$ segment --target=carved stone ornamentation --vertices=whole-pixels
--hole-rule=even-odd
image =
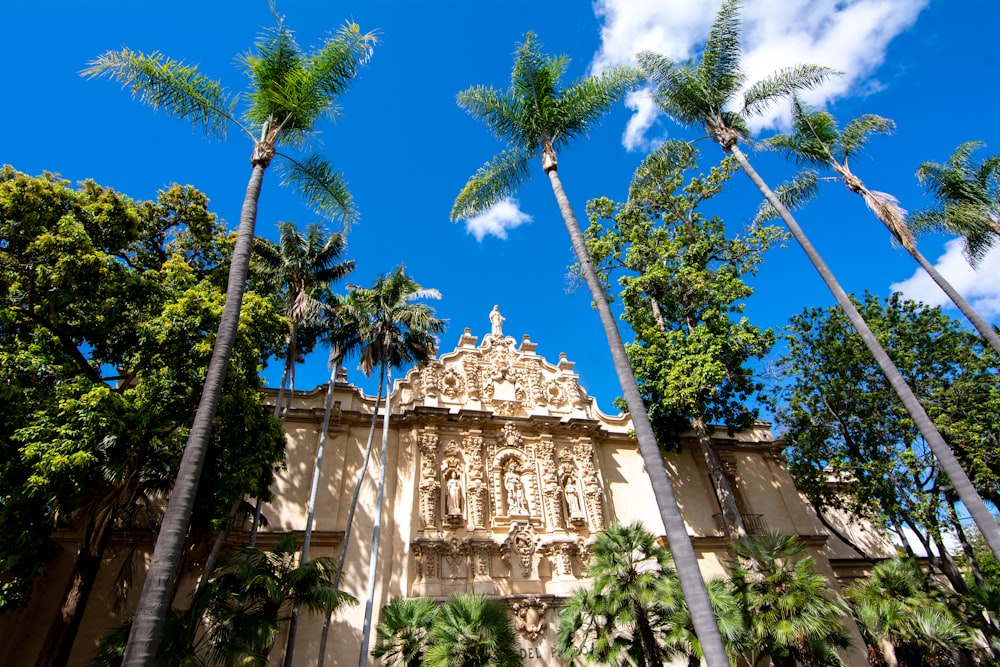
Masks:
[[[531,576],[534,555],[538,547],[538,540],[529,522],[519,522],[512,524],[507,537],[500,546],[501,557],[512,570],[515,563],[519,564],[523,577]]]
[[[542,481],[542,492],[545,502],[546,516],[549,526],[554,527],[562,526],[562,504],[560,498],[560,490],[555,459],[555,447],[550,437],[543,436],[536,449],[536,456],[541,469]]]
[[[591,529],[595,531],[604,530],[605,524],[601,495],[601,486],[596,471],[594,460],[593,444],[590,438],[582,438],[574,448],[575,458],[579,466],[583,483],[584,503],[587,515],[589,516]]]
[[[547,545],[546,550],[546,554],[552,566],[553,574],[560,577],[569,577],[573,576],[573,569],[572,562],[573,556],[577,554],[578,550],[577,544],[572,542],[558,542]]]
[[[441,487],[436,469],[438,446],[438,436],[433,433],[424,433],[419,436],[419,448],[421,459],[421,474],[419,486],[419,502],[420,514],[424,528],[434,528],[437,524],[439,500]]]
[[[528,640],[535,641],[543,634],[547,626],[544,616],[548,607],[547,603],[536,597],[530,597],[514,603],[511,607],[513,614],[516,629]]]
[[[449,367],[444,373],[440,381],[440,393],[449,398],[455,398],[461,394],[464,388],[464,380],[462,376],[454,370]]]
[[[483,461],[483,438],[476,436],[471,436],[466,439],[462,450],[467,463],[467,498],[468,520],[471,528],[484,528],[486,524],[485,508],[486,504],[486,487],[484,477],[485,473]]]

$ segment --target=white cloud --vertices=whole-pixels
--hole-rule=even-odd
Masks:
[[[832,77],[822,88],[810,92],[803,97],[811,104],[819,106],[849,94],[864,94],[882,86],[870,77],[884,60],[887,45],[896,36],[911,26],[928,0],[746,0],[741,13],[743,24],[743,67],[751,83],[782,68],[801,63],[823,65],[843,72],[843,76]],[[652,4],[645,0],[595,0],[595,12],[602,21],[602,44],[591,65],[593,72],[632,62],[637,51],[650,50],[677,61],[683,61],[695,55],[702,47],[720,4],[719,0],[668,0]],[[752,122],[754,130],[787,125],[787,109],[776,108]],[[637,133],[651,125],[647,109],[636,107],[635,133],[626,133],[624,140],[637,147],[643,144]]]
[[[946,243],[944,254],[936,260],[935,266],[942,275],[973,307],[982,316],[989,321],[1000,317],[1000,247],[995,246],[978,264],[975,270],[968,264],[961,252],[962,244],[961,239],[954,239]],[[910,278],[890,285],[890,290],[902,292],[906,298],[933,306],[942,306],[955,309],[948,298],[923,270],[918,269]]]
[[[656,146],[661,140],[647,138],[646,133],[656,122],[659,112],[649,89],[643,89],[629,92],[624,104],[635,112],[627,124],[623,137],[623,146],[629,151],[642,149],[648,151]]]
[[[466,231],[476,237],[477,241],[481,241],[486,235],[492,235],[502,239],[506,239],[508,230],[531,221],[532,217],[519,209],[518,200],[511,198],[506,198],[483,213],[465,220]]]

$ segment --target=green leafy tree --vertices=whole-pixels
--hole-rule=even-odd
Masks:
[[[966,258],[975,266],[995,244],[1000,234],[1000,156],[989,156],[974,165],[972,155],[985,144],[973,141],[960,144],[945,163],[923,162],[917,172],[918,179],[937,200],[936,207],[920,212],[913,218],[917,230],[942,230],[963,237]]]
[[[825,576],[813,571],[814,559],[804,555],[805,546],[798,538],[773,532],[765,535],[751,536],[735,541],[732,547],[733,559],[729,566],[730,581],[736,596],[745,613],[748,654],[752,665],[765,664],[768,659],[776,667],[839,665],[845,664],[837,651],[851,645],[844,623],[848,612],[845,601],[831,590]]]
[[[429,634],[429,646],[424,654],[423,666],[432,667],[450,667],[456,665],[468,667],[519,667],[524,664],[510,612],[505,602],[478,595],[457,593],[451,596],[441,608]]]
[[[820,84],[833,73],[827,68],[811,65],[795,65],[749,85],[741,68],[739,0],[726,0],[718,14],[699,60],[680,64],[658,54],[643,52],[638,57],[642,68],[655,87],[655,101],[665,113],[680,124],[702,126],[711,138],[733,157],[779,215],[814,266],[898,395],[960,497],[994,552],[1000,556],[1000,530],[966,473],[889,356],[794,218],[752,166],[739,145],[739,140],[749,135],[747,120],[782,99]]]
[[[529,174],[530,161],[540,157],[542,170],[550,182],[578,262],[600,316],[614,364],[658,506],[677,565],[685,595],[692,608],[696,627],[705,645],[709,666],[726,665],[725,653],[693,549],[661,458],[660,451],[601,280],[590,258],[584,238],[558,172],[558,151],[592,127],[637,82],[634,71],[618,68],[562,86],[561,80],[569,65],[568,58],[543,55],[537,37],[529,32],[516,51],[510,86],[505,92],[488,86],[472,87],[458,94],[458,104],[483,122],[507,148],[477,171],[459,194],[451,212],[452,219],[467,218],[486,210],[514,192]]]
[[[734,495],[711,436],[711,423],[725,423],[732,429],[750,426],[758,416],[746,403],[761,387],[746,364],[765,355],[773,343],[773,332],[755,327],[742,315],[745,300],[753,293],[744,277],[752,277],[770,244],[783,236],[776,227],[755,227],[741,235],[729,237],[720,217],[707,218],[698,209],[718,194],[736,167],[731,157],[708,174],[688,176],[696,167],[696,150],[684,141],[669,141],[644,160],[634,177],[627,203],[615,203],[607,199],[591,201],[587,246],[595,263],[607,280],[617,274],[626,320],[637,336],[626,348],[661,443],[677,439],[677,431],[690,425],[700,443],[729,533],[739,537],[747,535]]]
[[[207,199],[193,188],[176,186],[160,193],[156,202],[138,202],[89,181],[74,189],[51,174],[35,179],[6,167],[0,171],[0,376],[5,401],[0,436],[0,569],[3,583],[1,607],[26,604],[32,581],[47,561],[54,529],[80,535],[71,577],[38,664],[65,664],[92,587],[116,526],[139,526],[160,520],[157,513],[150,514],[150,497],[167,492],[177,473],[187,426],[194,413],[211,351],[208,335],[217,326],[225,295],[223,287],[233,240],[207,208]],[[258,366],[279,346],[281,323],[265,296],[247,294],[218,414],[218,425],[207,442],[206,483],[194,501],[200,512],[192,530],[196,536],[209,530],[245,492],[263,493],[271,482],[273,465],[283,459],[283,436],[261,402]]]
[[[869,190],[861,180],[849,168],[849,160],[863,150],[871,134],[890,134],[895,128],[893,121],[876,115],[864,115],[850,121],[841,132],[835,118],[829,112],[809,110],[796,98],[793,102],[792,134],[776,134],[760,142],[763,147],[780,151],[801,164],[827,169],[846,185],[848,190],[859,195],[878,220],[884,225],[898,244],[902,246],[949,298],[989,344],[1000,354],[1000,337],[995,330],[918,250],[916,240],[906,221],[906,212],[900,207],[896,198],[887,193]],[[817,172],[807,169],[798,175],[790,185],[778,188],[776,195],[790,208],[815,195],[819,178]],[[759,217],[772,217],[777,214],[769,204],[765,204]]]
[[[379,623],[376,627],[376,642],[371,655],[388,667],[420,667],[423,663],[424,654],[429,645],[430,632],[439,615],[439,606],[430,598],[408,598],[394,597],[383,607]]]
[[[318,119],[336,113],[336,101],[370,55],[375,37],[361,33],[357,24],[349,23],[314,52],[304,55],[279,17],[276,25],[257,42],[254,50],[240,57],[251,83],[242,115],[236,111],[240,98],[229,94],[218,82],[203,75],[196,68],[155,53],[148,55],[125,49],[103,53],[83,74],[120,81],[145,103],[191,122],[211,136],[224,137],[230,124],[237,126],[252,141],[251,174],[241,212],[238,236],[229,275],[226,305],[217,333],[201,403],[193,423],[177,483],[173,489],[141,597],[128,653],[130,663],[152,665],[156,643],[179,567],[185,535],[189,525],[207,445],[235,339],[253,243],[257,209],[264,173],[276,155],[284,158],[286,182],[298,188],[308,202],[321,213],[341,215],[346,223],[355,215],[344,181],[319,154],[298,159],[278,148],[305,146],[314,134]]]
[[[787,353],[778,363],[781,387],[775,398],[777,423],[782,424],[786,460],[797,485],[821,512],[829,507],[840,508],[895,531],[901,544],[913,554],[908,539],[917,539],[932,566],[946,578],[957,593],[975,598],[985,591],[982,581],[968,582],[955,561],[944,535],[955,534],[964,542],[966,529],[958,519],[958,498],[918,430],[843,315],[836,309],[810,309],[790,321]],[[924,395],[929,412],[971,473],[976,486],[995,503],[1000,476],[995,411],[1000,408],[999,359],[979,338],[939,311],[903,299],[898,293],[884,303],[869,294],[859,306],[881,341],[898,360],[908,383]],[[996,626],[981,614],[969,617],[989,638],[998,634]],[[969,550],[969,572],[979,571],[978,558]]]

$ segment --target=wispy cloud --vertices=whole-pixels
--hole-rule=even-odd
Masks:
[[[484,213],[465,220],[466,233],[472,234],[480,243],[486,235],[492,235],[502,239],[507,239],[507,231],[520,225],[531,221],[532,217],[519,209],[518,200],[511,198],[505,198]]]
[[[808,103],[819,106],[849,94],[867,93],[882,86],[871,77],[884,60],[887,46],[892,39],[912,25],[928,0],[747,0],[742,7],[743,33],[743,67],[751,83],[782,68],[801,63],[822,65],[843,72],[842,76],[833,77],[821,88],[803,95]],[[593,72],[632,62],[637,51],[650,50],[682,62],[693,56],[702,48],[710,26],[721,3],[717,0],[681,0],[653,3],[644,0],[595,0],[595,12],[602,21],[602,45],[591,64]],[[645,147],[642,134],[653,122],[647,107],[635,103],[636,116],[622,141],[628,148]],[[775,108],[752,122],[755,130],[787,126],[788,110]]]
[[[996,320],[1000,315],[1000,247],[994,247],[981,261],[975,270],[967,263],[961,252],[962,244],[960,239],[954,239],[946,243],[944,254],[936,260],[935,265],[938,270],[970,303],[977,312],[988,320]],[[909,299],[922,302],[931,306],[941,306],[954,309],[949,299],[922,270],[918,269],[910,278],[890,285],[890,289],[901,292]],[[960,317],[956,309],[954,315]]]

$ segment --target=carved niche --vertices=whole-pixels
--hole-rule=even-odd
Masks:
[[[462,451],[457,441],[453,440],[448,443],[443,454],[441,465],[441,473],[443,493],[442,498],[442,509],[445,523],[449,526],[455,527],[465,523],[467,496],[465,488],[465,468],[462,457]]]

